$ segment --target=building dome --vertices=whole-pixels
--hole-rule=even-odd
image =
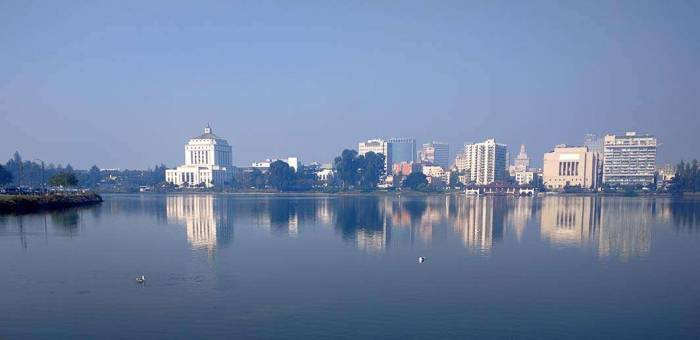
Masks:
[[[204,129],[204,133],[191,139],[190,140],[190,141],[197,140],[215,140],[217,143],[222,144],[228,144],[226,140],[220,137],[213,133],[211,128],[208,124]]]

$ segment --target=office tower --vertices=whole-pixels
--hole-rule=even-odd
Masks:
[[[416,140],[413,138],[392,138],[388,140],[390,151],[392,158],[392,163],[396,163],[405,162],[412,163],[416,161],[417,150],[416,149]]]
[[[435,141],[430,142],[422,145],[421,155],[420,160],[423,163],[427,163],[437,165],[442,167],[446,170],[449,166],[449,144]]]
[[[639,135],[635,132],[628,132],[623,135],[607,135],[604,137],[603,182],[613,186],[642,185],[648,185],[653,183],[655,174],[656,160],[657,142],[656,138],[650,135]]]

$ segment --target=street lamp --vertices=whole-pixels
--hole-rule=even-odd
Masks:
[[[46,189],[45,174],[45,162],[42,160],[37,158],[33,159],[36,161],[40,161],[42,166],[42,190],[44,194],[46,193]]]

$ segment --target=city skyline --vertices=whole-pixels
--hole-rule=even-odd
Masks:
[[[655,135],[663,145],[659,147],[659,164],[697,158],[700,97],[695,95],[700,75],[695,61],[700,59],[700,42],[694,38],[700,27],[694,16],[700,4],[689,2],[667,6],[660,2],[544,3],[451,2],[438,5],[418,2],[396,4],[350,3],[340,6],[319,2],[307,7],[276,3],[204,4],[196,9],[158,1],[146,3],[54,3],[37,6],[24,2],[0,3],[0,44],[14,47],[4,51],[0,71],[0,155],[9,158],[16,150],[29,157],[86,168],[94,164],[106,168],[146,168],[162,162],[171,167],[183,162],[178,148],[209,122],[233,145],[234,165],[247,165],[265,155],[296,155],[305,160],[329,161],[343,149],[370,138],[413,137],[419,144],[436,139],[453,145],[451,159],[462,143],[494,138],[510,146],[527,145],[535,166],[541,166],[541,155],[557,144],[581,145],[585,133],[603,134],[636,131]]]

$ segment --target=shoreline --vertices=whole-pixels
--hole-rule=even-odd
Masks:
[[[87,206],[101,203],[103,200],[99,194],[90,192],[71,195],[57,194],[51,194],[38,196],[30,195],[0,195],[0,214],[17,214],[51,210],[56,210],[75,207]]]
[[[485,195],[477,196],[467,195],[462,191],[443,192],[393,191],[384,191],[362,192],[357,191],[341,192],[264,192],[256,191],[234,192],[192,191],[169,191],[165,192],[102,192],[102,194],[113,195],[215,195],[238,196],[275,196],[286,197],[297,196],[320,197],[351,197],[362,196],[395,197],[399,196],[414,197],[440,196],[463,195],[469,197],[531,197],[535,198],[540,197],[632,197],[645,198],[658,197],[662,198],[675,197],[683,197],[687,198],[700,197],[700,193],[684,193],[679,195],[670,193],[639,193],[634,195],[630,195],[623,193],[566,193],[552,192],[538,193],[533,196],[501,195]]]

